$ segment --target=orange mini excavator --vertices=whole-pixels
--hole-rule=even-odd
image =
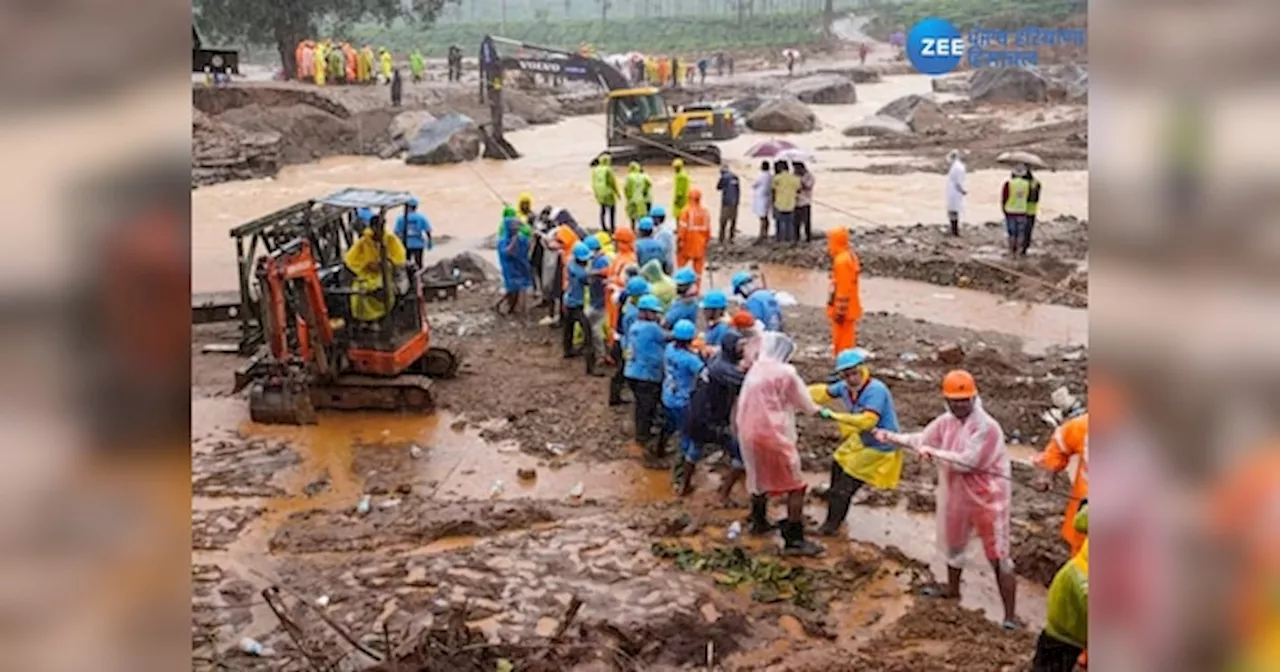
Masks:
[[[431,378],[454,377],[460,361],[451,351],[433,346],[418,269],[393,267],[382,249],[383,287],[373,291],[391,308],[374,321],[353,319],[350,308],[352,297],[370,293],[351,288],[350,273],[339,263],[324,267],[313,253],[312,241],[299,236],[256,260],[255,274],[260,297],[262,330],[266,349],[237,374],[235,391],[250,387],[250,416],[254,422],[277,424],[315,424],[317,409],[432,411]]]

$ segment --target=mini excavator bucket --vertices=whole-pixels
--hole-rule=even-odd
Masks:
[[[265,424],[288,424],[293,425],[316,424],[317,416],[312,399],[312,392],[305,374],[295,369],[284,371],[272,372],[251,383],[249,397],[250,417],[253,422]]]

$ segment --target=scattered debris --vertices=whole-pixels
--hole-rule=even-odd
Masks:
[[[537,478],[537,471],[533,468],[521,468],[517,470],[517,477],[522,480],[533,480]]]

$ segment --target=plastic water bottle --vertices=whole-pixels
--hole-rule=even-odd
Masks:
[[[265,654],[265,649],[261,643],[249,637],[245,637],[240,641],[239,646],[242,652],[255,657],[261,657]]]
[[[371,495],[364,495],[359,501],[357,507],[357,512],[361,515],[368,514],[371,508]]]
[[[727,531],[727,538],[731,541],[738,539],[742,532],[742,524],[738,521],[734,521],[729,527]]]
[[[497,498],[503,493],[504,489],[504,484],[502,480],[496,480],[491,488],[489,495],[490,495],[490,498]]]

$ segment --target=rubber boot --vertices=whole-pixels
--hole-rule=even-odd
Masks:
[[[686,460],[679,460],[677,464],[674,483],[677,495],[681,497],[687,496],[693,492],[693,480],[697,463]]]
[[[770,534],[777,526],[768,519],[768,497],[764,494],[753,494],[750,500],[750,511],[748,529],[748,533],[754,535],[761,535]]]
[[[816,532],[818,536],[829,537],[836,536],[847,515],[854,494],[841,491],[833,491],[828,492],[828,506],[826,519]]]
[[[788,519],[780,522],[781,531],[784,541],[783,555],[792,556],[815,557],[825,553],[825,548],[820,543],[804,539],[804,521],[796,521]]]

